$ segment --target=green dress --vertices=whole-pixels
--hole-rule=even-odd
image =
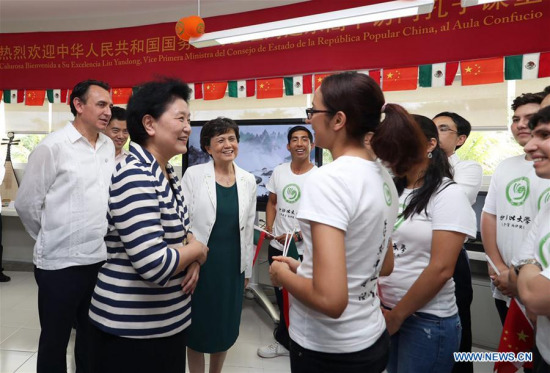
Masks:
[[[187,328],[187,346],[196,351],[206,353],[213,353],[226,351],[234,344],[239,334],[244,286],[244,274],[240,270],[240,242],[238,197],[236,184],[228,188],[222,186],[216,183],[217,208],[216,213],[216,219],[207,245],[209,249],[207,260],[200,270],[198,284],[192,296],[191,319],[191,326]]]

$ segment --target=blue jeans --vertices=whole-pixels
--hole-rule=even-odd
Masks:
[[[442,318],[426,313],[417,312],[406,319],[397,333],[391,336],[390,357],[387,369],[388,373],[448,373],[452,371],[454,363],[453,353],[459,350],[461,334],[461,325],[458,315]]]

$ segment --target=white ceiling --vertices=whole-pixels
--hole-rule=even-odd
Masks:
[[[198,14],[198,0],[0,0],[0,33],[7,33],[41,31],[71,31],[108,29],[169,22],[175,22],[181,17]],[[200,0],[200,16],[208,17],[226,14],[230,14],[297,3],[310,0]]]

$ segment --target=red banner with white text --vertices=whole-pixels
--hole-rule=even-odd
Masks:
[[[197,49],[178,39],[174,30],[176,19],[186,15],[176,15],[173,23],[94,31],[0,34],[0,89],[33,89],[72,88],[76,82],[86,79],[104,80],[115,87],[130,87],[159,76],[177,77],[189,82],[226,81],[250,78],[277,77],[316,72],[403,67],[442,62],[522,54],[550,50],[550,0],[511,0],[466,8],[462,8],[459,0],[436,0],[433,12],[427,15],[351,26],[215,47]],[[314,8],[316,13],[377,3],[381,0],[343,1],[313,0],[307,2],[238,14],[205,18],[207,32],[311,14]]]

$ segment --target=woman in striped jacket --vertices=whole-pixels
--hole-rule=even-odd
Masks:
[[[172,167],[168,162],[175,155],[185,153],[190,130],[188,102],[190,90],[187,84],[174,80],[145,83],[130,99],[127,114],[128,128],[131,138],[130,155],[117,166],[111,179],[108,218],[109,230],[105,238],[108,250],[108,259],[99,274],[90,309],[92,328],[92,372],[185,372],[185,330],[191,323],[191,310],[190,295],[197,284],[199,267],[206,259],[208,248],[188,231],[189,217],[179,182]]]

